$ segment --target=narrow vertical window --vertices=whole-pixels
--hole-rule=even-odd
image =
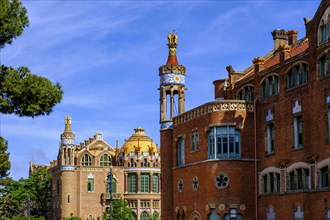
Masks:
[[[328,138],[327,136],[328,140],[328,143],[330,143],[330,106],[329,104],[327,111],[327,124]],[[329,98],[330,100],[330,97]]]
[[[87,185],[87,191],[90,192],[94,192],[94,178],[88,178]]]
[[[322,56],[319,60],[319,75],[322,76],[326,75],[326,60],[327,62],[326,57],[326,55]]]
[[[268,154],[274,153],[275,151],[275,144],[274,140],[275,138],[274,125],[273,123],[269,123],[268,122],[266,130],[267,128],[266,143],[267,147],[266,152]]]
[[[184,161],[185,157],[184,153],[185,155],[184,148],[184,142],[183,138],[179,138],[177,142],[177,166],[183,166],[185,162]]]
[[[159,181],[158,176],[158,174],[153,174],[152,179],[152,191],[153,193],[157,193],[159,192],[158,185]]]
[[[302,116],[300,115],[298,115],[294,117],[293,121],[293,125],[294,143],[293,147],[297,149],[297,148],[301,148],[303,145],[302,140],[303,142],[303,129]]]
[[[322,188],[327,187],[329,187],[329,171],[328,166],[326,166],[320,169],[320,171],[321,179],[320,177],[321,181],[320,182],[322,183],[320,184]]]

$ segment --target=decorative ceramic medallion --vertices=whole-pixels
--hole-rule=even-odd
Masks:
[[[177,184],[177,189],[179,193],[180,191],[180,194],[183,190],[183,186],[184,186],[182,178],[181,180],[180,178]]]
[[[214,178],[214,183],[216,187],[216,188],[221,189],[226,188],[228,186],[229,182],[229,178],[227,174],[223,173],[218,173]]]
[[[196,191],[198,188],[199,183],[198,180],[197,176],[194,176],[192,180],[192,187],[193,191]]]
[[[160,84],[163,85],[176,84],[180,84],[184,86],[185,84],[185,76],[180,74],[172,73],[168,74],[160,75],[161,79],[160,77]]]

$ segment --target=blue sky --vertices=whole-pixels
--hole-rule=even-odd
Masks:
[[[64,129],[64,117],[68,115],[72,116],[72,128],[76,136],[76,143],[84,141],[99,131],[104,133],[105,140],[114,148],[117,139],[120,147],[132,133],[134,128],[141,126],[155,143],[159,144],[159,83],[158,68],[166,63],[168,52],[167,44],[167,31],[176,30],[179,36],[179,44],[177,52],[179,63],[187,67],[186,88],[186,111],[214,99],[212,82],[217,79],[227,77],[226,65],[232,65],[235,70],[243,70],[251,64],[254,57],[262,56],[272,49],[274,43],[270,32],[276,29],[294,29],[299,31],[298,38],[305,37],[304,17],[313,18],[320,0],[290,1],[172,1],[74,1],[41,1],[31,0],[23,2],[28,11],[30,25],[20,37],[1,51],[1,64],[17,67],[23,65],[28,66],[33,73],[49,78],[53,82],[58,82],[63,86],[64,94],[62,102],[55,107],[51,115],[32,119],[10,115],[1,115],[0,132],[9,142],[10,159],[12,164],[11,175],[14,179],[28,176],[29,161],[33,160],[35,164],[48,164],[51,160],[56,159],[59,147],[60,135]]]

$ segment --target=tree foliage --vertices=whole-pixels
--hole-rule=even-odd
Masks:
[[[17,69],[10,67],[0,66],[0,112],[7,114],[15,114],[19,116],[28,116],[33,117],[43,115],[47,115],[51,113],[54,106],[61,101],[63,92],[59,83],[54,85],[46,78],[32,74],[30,74],[30,70],[26,67],[21,67]]]
[[[64,217],[63,220],[82,220],[82,218],[77,216],[74,216],[72,212],[70,215],[70,217]]]
[[[25,27],[29,26],[29,21],[27,15],[27,11],[20,1],[18,0],[0,0],[0,48],[3,48],[6,43],[11,44],[13,39],[21,35]]]
[[[9,173],[8,172],[11,166],[9,159],[9,153],[6,152],[8,148],[8,143],[4,138],[0,136],[0,186],[3,186],[7,184],[8,180]]]
[[[128,207],[128,203],[126,200],[122,199],[115,199],[117,200],[113,200],[112,205],[113,203],[112,218],[114,220],[134,220],[135,218],[133,217],[131,209]],[[105,220],[109,219],[109,214],[108,212],[104,212],[103,215],[103,220]]]
[[[22,178],[17,181],[12,180],[11,183],[5,186],[4,191],[5,192],[0,200],[0,203],[4,209],[0,210],[1,211],[5,212],[0,214],[4,215],[8,218],[19,217],[19,216],[23,217],[26,216],[27,210],[29,206],[30,210],[30,215],[38,217],[42,216],[46,216],[47,208],[47,201],[50,197],[51,193],[51,176],[44,168],[39,168],[26,179]]]

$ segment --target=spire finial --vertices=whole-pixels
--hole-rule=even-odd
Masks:
[[[172,31],[174,32],[169,32],[168,37],[168,44],[167,44],[169,47],[169,52],[171,55],[174,54],[172,55],[176,54],[176,49],[178,45],[178,36],[176,31]]]
[[[168,42],[167,44],[169,48],[169,52],[168,59],[166,65],[178,65],[178,61],[176,55],[176,51],[178,44],[178,36],[176,31],[173,31],[168,33]]]
[[[66,116],[65,119],[65,131],[67,132],[71,132],[71,117],[70,116]]]

